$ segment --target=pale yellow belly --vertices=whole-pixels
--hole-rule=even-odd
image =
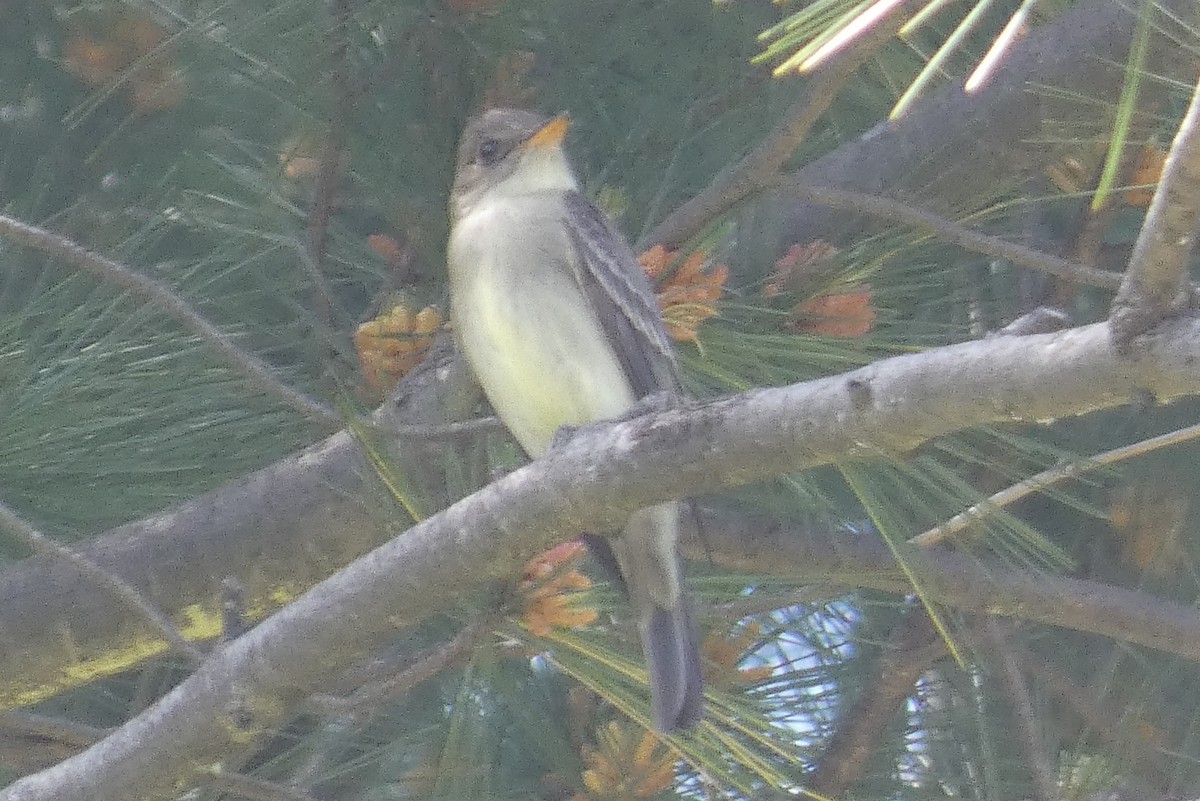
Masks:
[[[489,275],[486,266],[455,289],[455,325],[461,344],[494,409],[531,457],[543,452],[558,428],[617,416],[635,402],[634,393],[597,320],[571,276],[561,271],[548,272],[540,281],[522,280],[516,285],[499,274]]]

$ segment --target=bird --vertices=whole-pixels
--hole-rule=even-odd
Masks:
[[[669,402],[683,397],[681,370],[651,285],[627,241],[609,218],[582,193],[562,144],[570,123],[566,114],[550,118],[524,109],[495,108],[469,119],[460,140],[450,203],[451,225],[447,253],[452,320],[458,343],[493,409],[528,456],[535,459],[547,450],[559,430],[619,417],[649,395]],[[668,502],[635,511],[620,531],[587,539],[603,563],[616,564],[638,626],[649,677],[652,724],[666,734],[695,726],[703,717],[703,685],[693,606],[686,588],[678,549],[681,503]]]

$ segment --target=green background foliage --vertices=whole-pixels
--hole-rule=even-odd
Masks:
[[[82,4],[18,2],[0,4],[0,207],[162,281],[289,383],[330,402],[366,405],[351,335],[392,300],[446,306],[443,252],[456,137],[467,117],[489,102],[518,103],[573,116],[571,147],[582,181],[635,241],[755,146],[805,86],[751,62],[762,46],[756,36],[786,13],[765,2],[682,0],[501,0],[398,2],[96,2]],[[49,533],[71,542],[192,497],[291,453],[326,433],[255,389],[159,308],[28,249],[0,240],[0,497]],[[637,647],[619,625],[548,644],[507,623],[499,642],[387,704],[360,730],[332,733],[307,710],[242,768],[281,783],[305,772],[324,797],[565,798],[582,791],[583,745],[614,708],[594,699],[583,713],[571,695],[576,679],[636,709],[644,691],[620,668]],[[982,336],[1026,311],[1028,274],[895,226],[843,235],[828,269],[774,300],[763,295],[782,252],[747,233],[774,210],[750,204],[716,220],[699,239],[732,273],[719,313],[683,351],[690,387],[701,396],[830,375],[887,355]],[[735,576],[699,564],[694,582],[714,633],[749,632],[745,665],[771,664],[771,677],[715,693],[714,716],[726,729],[696,735],[675,786],[687,797],[756,797],[802,786],[829,738],[873,680],[890,634],[914,608],[903,598],[865,590],[796,595],[823,576]],[[1001,488],[1050,466],[1184,425],[1196,415],[1189,402],[1163,410],[1151,404],[1068,422],[971,431],[877,463],[819,470],[707,500],[798,524],[844,527],[849,538],[874,528],[893,544],[914,536]],[[1182,449],[1057,488],[990,519],[956,544],[966,554],[1042,575],[1067,572],[1137,586],[1191,605],[1196,599],[1195,453]],[[1041,685],[1035,692],[1050,760],[1070,789],[1124,779],[1160,790],[1196,788],[1198,724],[1196,666],[1083,635],[1029,627],[1021,646],[1046,659],[1140,745],[1122,750]],[[886,728],[855,796],[905,798],[1029,798],[1031,785],[1005,696],[978,640],[979,623],[936,609],[964,664],[943,660],[926,673]],[[888,44],[843,91],[788,164],[795,167],[853,140],[885,117],[934,46],[962,19],[951,14],[908,43]],[[1068,246],[1088,189],[1063,193],[1041,175],[1020,174],[971,186],[949,216],[1051,249]],[[1171,570],[1145,569],[1106,525],[1112,503],[1157,482],[1188,512],[1167,523],[1179,542]],[[172,661],[162,661],[50,701],[40,711],[116,726],[184,675]],[[792,306],[822,292],[867,284],[877,320],[861,338],[799,334],[783,325]],[[463,492],[487,480],[478,454],[504,452],[498,438],[470,453],[446,449],[460,472],[446,483]],[[1175,86],[1137,135],[1144,141],[1174,130],[1184,94]],[[415,653],[440,643],[460,618],[407,631],[394,650]],[[323,146],[332,139],[345,143],[335,191],[317,200]],[[1106,246],[1127,250],[1143,212],[1126,207],[1107,228]],[[1079,321],[1103,318],[1108,296],[1082,288],[1067,301]],[[616,593],[600,584],[587,594],[609,623],[624,613]],[[1069,145],[1085,153],[1109,125],[1111,104],[1098,101],[1094,130]],[[331,213],[317,261],[310,246],[314,205]],[[370,245],[373,234],[399,243],[404,264],[391,263]],[[951,69],[959,76],[988,43],[982,32]],[[16,542],[0,537],[0,552],[13,562],[28,555]],[[615,655],[601,665],[585,649]]]

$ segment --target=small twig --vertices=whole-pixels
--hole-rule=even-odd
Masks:
[[[1093,209],[1091,203],[1082,203],[1076,220],[1072,227],[1074,231],[1065,238],[1071,244],[1070,249],[1079,262],[1089,265],[1098,265],[1104,247],[1106,236],[1118,214],[1123,208],[1123,204],[1117,201],[1117,196],[1110,193],[1108,200],[1100,209]],[[1121,186],[1128,185],[1133,177],[1141,157],[1140,149],[1135,148],[1132,153],[1128,153],[1123,157],[1117,173],[1116,183]],[[1094,179],[1088,183],[1094,191],[1103,171],[1103,164],[1097,168]]]
[[[921,547],[928,547],[941,542],[1000,509],[1036,492],[1102,467],[1117,463],[1167,447],[1200,438],[1200,423],[1102,453],[1083,460],[1060,465],[1041,472],[994,494],[941,524],[910,539],[908,543]]]
[[[428,651],[413,664],[391,677],[367,684],[345,698],[322,698],[320,704],[323,708],[340,715],[360,719],[365,715],[372,713],[382,704],[408,692],[414,687],[454,665],[470,654],[481,637],[495,625],[494,613],[486,612],[476,617],[448,641]]]
[[[1118,214],[1122,209],[1121,205],[1111,201],[1098,210],[1092,210],[1089,203],[1081,204],[1079,230],[1074,239],[1072,250],[1076,259],[1080,264],[1092,266],[1100,264],[1106,236]],[[1052,302],[1066,306],[1070,297],[1078,290],[1073,281],[1064,285],[1060,284],[1054,287]]]
[[[335,410],[285,384],[277,378],[266,363],[234,344],[231,338],[218,329],[165,284],[138,273],[126,266],[88,250],[66,237],[0,213],[0,234],[51,255],[74,267],[80,268],[153,303],[207,343],[256,387],[278,397],[306,416],[341,425],[342,419]]]
[[[1082,284],[1113,290],[1121,286],[1122,275],[1051,255],[1031,247],[1011,242],[979,231],[935,214],[886,197],[841,189],[800,184],[790,184],[787,191],[796,198],[831,208],[856,211],[889,221],[903,223],[929,231],[940,239],[977,253],[1010,261],[1017,265],[1037,270]]]
[[[109,734],[111,730],[70,721],[16,710],[11,710],[0,713],[0,727],[28,736],[43,738],[81,749],[91,745]]]
[[[1017,742],[1024,756],[1024,761],[1029,771],[1035,801],[1056,801],[1059,797],[1056,774],[1047,756],[1042,734],[1025,677],[1012,652],[1004,630],[997,620],[989,617],[984,623],[983,633],[997,664],[1000,682],[1011,702],[1018,731]]]
[[[946,654],[946,644],[940,639],[923,606],[912,606],[892,629],[874,666],[873,678],[861,695],[839,718],[837,729],[830,738],[804,788],[808,797],[842,798],[864,774],[886,730],[913,691],[915,683],[935,662]]]
[[[464,438],[478,434],[505,430],[503,422],[497,417],[493,415],[459,422],[434,425],[382,425],[377,426],[388,434],[399,438],[428,440]]]
[[[1041,306],[1022,315],[990,334],[990,336],[1023,336],[1048,333],[1065,329],[1071,325],[1070,316],[1062,309],[1051,307]]]
[[[1132,338],[1147,331],[1168,317],[1186,308],[1190,298],[1188,287],[1188,267],[1200,218],[1200,84],[1197,84],[1191,102],[1174,139],[1154,195],[1135,245],[1123,283],[1114,301],[1110,317],[1114,342],[1119,350],[1128,347]]]
[[[330,760],[330,756],[339,748],[349,734],[360,729],[386,701],[403,694],[469,655],[483,633],[490,629],[495,620],[494,613],[482,613],[449,640],[419,656],[400,672],[383,679],[366,683],[348,697],[316,695],[309,699],[308,706],[326,718],[309,756],[292,776],[291,785],[306,790],[315,786]]]
[[[99,586],[109,591],[128,607],[141,615],[157,630],[176,652],[183,656],[194,666],[204,659],[203,654],[182,636],[171,621],[151,604],[138,590],[118,576],[104,569],[88,558],[44,535],[22,518],[6,504],[0,501],[0,524],[34,552],[69,562]]]
[[[316,797],[308,793],[274,782],[243,774],[234,773],[214,772],[208,786],[219,791],[255,801],[316,801]]]
[[[76,755],[108,734],[106,730],[69,721],[17,711],[0,713],[0,758],[10,775],[21,775],[43,770],[63,760]]]
[[[696,235],[714,219],[750,196],[777,183],[780,169],[840,93],[841,89],[863,63],[875,54],[882,45],[893,37],[908,18],[902,3],[868,34],[810,77],[802,97],[788,109],[783,118],[754,151],[720,174],[699,194],[668,215],[638,246],[646,247],[657,243],[675,249]]]
[[[353,11],[350,0],[330,0],[335,23],[330,32],[333,43],[331,58],[331,97],[327,132],[323,140],[305,237],[305,246],[301,260],[314,284],[314,310],[327,331],[334,330],[337,304],[334,294],[323,274],[325,247],[341,176],[346,147],[346,128],[353,106],[353,93],[350,85],[348,55],[349,28]]]
[[[245,585],[235,575],[229,575],[222,579],[220,589],[222,624],[221,643],[227,642],[240,636],[252,627],[247,616],[246,603],[247,591]]]

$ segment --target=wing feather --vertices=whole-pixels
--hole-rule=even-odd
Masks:
[[[673,345],[665,328],[655,294],[646,275],[623,236],[600,210],[589,200],[578,192],[566,192],[566,231],[574,247],[576,276],[587,293],[605,331],[638,397],[664,391],[679,395],[682,391],[681,373]]]

